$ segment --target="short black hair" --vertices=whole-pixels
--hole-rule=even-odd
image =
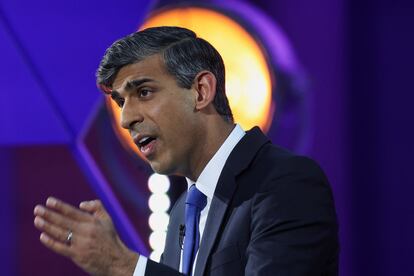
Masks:
[[[112,85],[120,69],[125,66],[139,62],[152,55],[160,54],[164,61],[167,71],[174,76],[179,86],[185,88],[190,89],[195,77],[200,71],[205,70],[209,71],[214,74],[217,80],[216,93],[213,103],[216,110],[226,121],[233,122],[233,117],[225,91],[225,70],[223,61],[221,56],[218,52],[210,43],[203,39],[198,37],[194,32],[188,29],[179,27],[169,27],[165,26],[149,28],[131,34],[116,41],[107,49],[96,73],[97,83],[104,91],[112,88]]]

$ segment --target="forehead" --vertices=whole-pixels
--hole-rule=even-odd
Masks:
[[[161,81],[173,78],[168,72],[165,67],[164,62],[161,56],[158,54],[150,56],[139,62],[122,67],[118,73],[113,83],[112,88],[114,90],[122,90],[126,85],[129,81],[141,79],[151,79],[155,81]]]

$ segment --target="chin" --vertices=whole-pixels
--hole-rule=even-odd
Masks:
[[[171,167],[167,167],[157,162],[150,162],[150,165],[154,172],[158,174],[166,175],[170,175],[173,174]]]

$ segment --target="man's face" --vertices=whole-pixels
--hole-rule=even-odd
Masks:
[[[158,55],[153,55],[140,62],[123,67],[119,72],[113,84],[112,98],[122,108],[121,117],[121,125],[130,131],[132,137],[142,153],[146,157],[154,171],[164,174],[186,174],[191,166],[192,159],[200,147],[197,143],[197,138],[200,132],[199,117],[195,110],[197,93],[195,89],[187,89],[179,87],[174,77],[167,72],[162,58]]]

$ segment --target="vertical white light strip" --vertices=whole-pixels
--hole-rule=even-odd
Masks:
[[[170,206],[170,199],[167,194],[170,186],[170,182],[168,177],[166,176],[154,173],[149,177],[148,181],[148,185],[149,189],[152,193],[149,198],[148,203],[151,212],[148,223],[152,231],[149,238],[149,243],[152,249],[151,254],[149,258],[155,261],[159,261],[164,248],[167,228],[169,220],[169,216],[167,212]]]

